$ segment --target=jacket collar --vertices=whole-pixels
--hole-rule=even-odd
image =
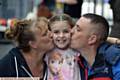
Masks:
[[[24,66],[28,72],[32,75],[32,74],[29,67],[28,66],[25,60],[25,59],[20,51],[20,48],[16,47],[17,48],[13,48],[10,52],[14,57],[16,57],[17,62],[19,66]]]

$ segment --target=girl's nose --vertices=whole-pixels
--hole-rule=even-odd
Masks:
[[[59,35],[60,37],[64,37],[62,36],[64,35],[62,31]]]

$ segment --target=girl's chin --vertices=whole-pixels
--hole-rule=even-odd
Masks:
[[[57,46],[57,48],[64,50],[68,48],[68,46],[62,47],[64,46]]]

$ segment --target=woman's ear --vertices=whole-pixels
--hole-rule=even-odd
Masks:
[[[37,48],[37,46],[35,42],[36,41],[29,41],[29,43],[30,47],[35,48]]]
[[[96,43],[97,39],[97,35],[91,35],[88,40],[88,44],[91,44],[89,45]]]

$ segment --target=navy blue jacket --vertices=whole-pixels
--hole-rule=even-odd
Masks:
[[[120,80],[120,45],[116,44],[110,45],[112,44],[106,43],[105,43],[100,47],[99,52],[100,54],[101,52],[104,56],[106,60],[106,61],[110,63],[112,67],[113,76],[113,80]]]
[[[19,49],[20,48],[13,48],[13,49],[9,51],[9,52],[5,57],[0,60],[0,77],[32,77],[33,76],[24,58]],[[45,73],[45,70],[44,71]]]
[[[106,60],[108,56],[107,57],[108,53],[108,50],[107,53],[102,53],[102,52],[106,52],[107,49],[104,49],[106,51],[103,51],[103,49],[102,48],[108,44],[106,42],[104,46],[103,47],[103,43],[98,49],[97,54],[95,58],[94,64],[89,68],[88,64],[85,59],[81,56],[79,57],[78,64],[80,65],[80,69],[81,75],[82,80],[112,80],[113,77],[112,66],[113,65],[109,64],[111,63]],[[106,56],[104,55],[106,54]]]

